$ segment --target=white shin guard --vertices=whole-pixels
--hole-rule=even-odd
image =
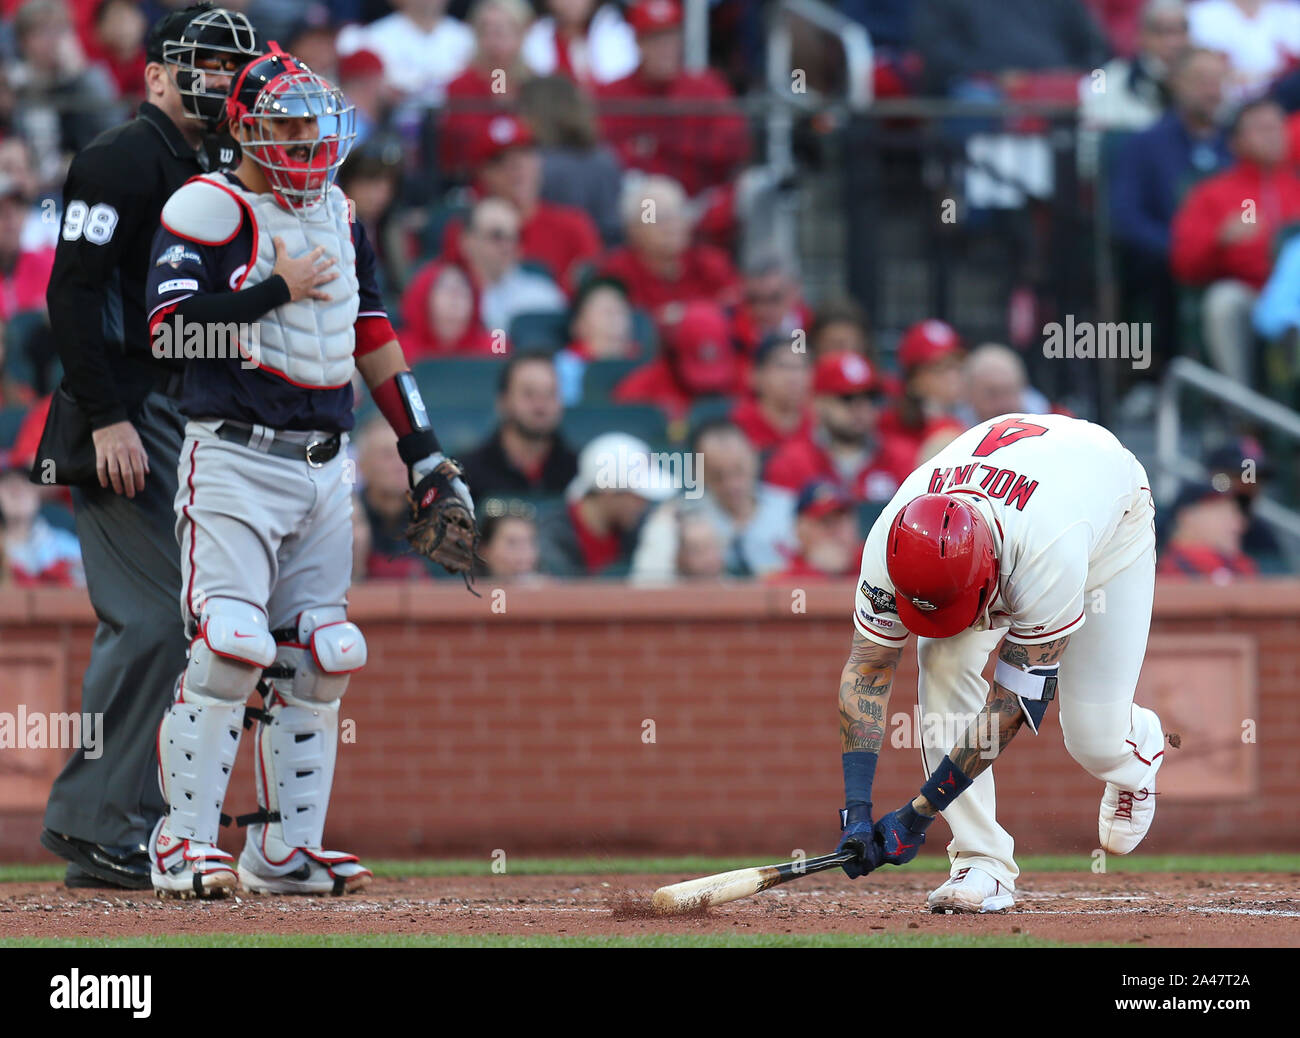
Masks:
[[[267,814],[264,833],[250,828],[249,839],[258,841],[261,854],[271,866],[289,865],[295,848],[320,849],[332,785],[337,748],[339,702],[318,703],[298,699],[275,692],[265,712],[271,720],[257,724],[256,782],[259,805]]]
[[[168,828],[176,837],[216,845],[223,802],[242,733],[244,704],[187,691],[184,700],[173,703],[162,720],[158,736],[159,771],[163,794],[169,805]]]

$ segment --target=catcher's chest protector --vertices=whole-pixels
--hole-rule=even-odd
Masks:
[[[348,382],[354,370],[355,323],[359,309],[359,289],[347,202],[342,190],[333,186],[325,202],[302,220],[276,203],[272,194],[252,194],[230,184],[251,209],[257,221],[256,258],[244,284],[252,286],[268,279],[276,262],[274,238],[281,238],[290,257],[300,257],[322,245],[327,256],[336,257],[338,278],[322,287],[332,298],[328,301],[307,299],[289,302],[261,317],[259,366],[296,384],[314,388],[336,388]]]

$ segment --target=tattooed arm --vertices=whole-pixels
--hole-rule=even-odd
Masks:
[[[879,645],[855,631],[850,655],[842,671],[839,692],[840,730],[842,753],[862,751],[878,753],[882,747],[885,733],[885,719],[895,673],[902,649]]]
[[[994,681],[985,705],[948,755],[953,765],[971,780],[988,768],[1015,736],[1026,720],[1017,694]],[[1022,645],[1004,640],[999,653],[1000,659],[1020,669],[1056,666],[1070,640],[1068,635],[1059,639],[1034,645]],[[931,817],[940,809],[921,794],[911,802],[916,813]]]

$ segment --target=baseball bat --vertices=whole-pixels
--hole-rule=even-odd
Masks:
[[[802,876],[838,867],[859,857],[858,851],[847,849],[811,859],[741,869],[712,875],[659,888],[653,895],[652,905],[657,912],[668,914],[721,904],[747,897]]]

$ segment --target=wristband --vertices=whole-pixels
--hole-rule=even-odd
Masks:
[[[858,804],[871,804],[872,790],[878,757],[877,753],[866,751],[854,751],[842,754],[842,761],[846,806],[850,808]]]
[[[959,795],[969,787],[973,780],[965,775],[951,760],[946,754],[940,765],[921,788],[920,792],[937,810],[942,811]]]
[[[871,823],[872,819],[872,807],[870,803],[863,804],[856,803],[852,806],[840,810],[840,828],[842,832],[851,824],[862,822]]]
[[[936,816],[925,816],[915,811],[910,803],[897,810],[896,816],[909,832],[924,834]]]

